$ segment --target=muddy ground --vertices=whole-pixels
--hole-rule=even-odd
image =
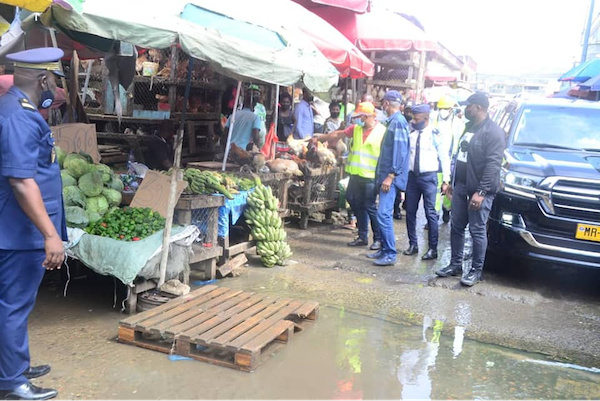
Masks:
[[[443,321],[442,348],[450,348],[455,326],[464,327],[466,339],[478,340],[483,345],[464,346],[474,354],[487,355],[497,345],[513,348],[499,353],[508,355],[522,351],[537,353],[539,357],[591,367],[600,367],[600,294],[600,271],[552,266],[516,261],[484,273],[484,281],[472,288],[461,287],[458,278],[437,279],[432,272],[449,261],[449,227],[442,224],[440,232],[440,259],[426,263],[415,257],[400,256],[396,266],[376,267],[365,256],[367,249],[346,247],[354,233],[341,227],[311,221],[308,230],[299,230],[293,221],[286,226],[294,256],[287,267],[261,268],[257,256],[249,255],[249,265],[240,277],[220,280],[218,285],[269,294],[290,296],[319,301],[323,311],[313,330],[300,334],[298,344],[287,348],[253,374],[243,373],[194,361],[171,361],[163,354],[117,343],[116,338],[124,287],[113,284],[113,279],[88,273],[70,282],[67,298],[63,297],[64,283],[59,275],[46,276],[30,321],[30,338],[33,363],[53,363],[53,372],[35,383],[59,389],[61,398],[155,399],[174,398],[316,398],[355,397],[352,392],[339,396],[343,368],[328,366],[340,356],[331,350],[348,342],[340,333],[354,320],[362,328],[383,327],[372,336],[378,337],[387,332],[385,342],[366,344],[362,349],[363,358],[386,347],[395,350],[395,332],[414,333],[410,340],[420,344],[420,328],[427,319]],[[519,378],[498,379],[499,385],[487,387],[487,393],[478,393],[489,376],[490,357],[483,357],[481,369],[459,364],[454,369],[471,372],[465,380],[470,391],[457,385],[451,374],[441,374],[442,369],[451,370],[453,365],[437,366],[438,378],[428,364],[428,385],[414,387],[430,391],[416,395],[434,398],[578,398],[600,394],[599,374],[571,380],[567,388],[578,391],[554,392],[557,386],[527,378],[540,389],[519,394]],[[360,398],[401,398],[408,386],[400,380],[400,373],[388,377],[387,361],[395,351],[387,351],[375,360],[367,380],[363,366],[361,380]],[[406,247],[404,220],[396,223],[399,250]],[[341,319],[339,311],[356,312],[353,319]],[[421,255],[426,251],[425,238],[420,238]],[[390,385],[383,389],[377,384],[382,380]],[[506,379],[513,383],[503,390]],[[546,373],[538,372],[539,377],[551,377]],[[510,360],[531,358],[510,356]]]

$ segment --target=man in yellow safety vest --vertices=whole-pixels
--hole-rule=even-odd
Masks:
[[[350,150],[345,169],[349,176],[349,181],[346,193],[346,198],[357,218],[358,230],[358,237],[353,241],[349,242],[347,246],[368,246],[368,228],[370,220],[373,233],[373,243],[369,249],[374,250],[379,250],[381,246],[381,236],[377,216],[376,199],[378,191],[375,182],[375,174],[380,152],[381,143],[386,131],[386,127],[377,121],[375,106],[370,102],[362,102],[357,107],[352,116],[356,123],[343,130],[336,131],[316,137],[320,142],[328,141],[333,145],[344,136],[352,138]]]

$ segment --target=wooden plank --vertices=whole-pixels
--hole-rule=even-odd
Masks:
[[[287,306],[268,318],[263,320],[257,325],[226,345],[229,349],[238,350],[244,345],[276,323],[280,320],[284,319],[298,309],[303,303],[299,301],[292,301]]]
[[[146,327],[150,327],[192,308],[200,304],[208,302],[208,301],[230,291],[229,288],[221,287],[217,287],[216,289],[190,301],[179,305],[162,313],[156,315],[149,319],[140,321],[136,324],[136,328],[146,329]]]
[[[163,330],[174,325],[176,325],[188,320],[200,314],[210,313],[210,309],[215,307],[238,296],[244,296],[243,292],[230,290],[215,298],[207,300],[204,302],[193,305],[191,305],[188,309],[180,311],[177,315],[171,316],[167,319],[165,319],[152,325],[147,328],[151,333],[162,333]],[[236,300],[235,303],[240,302]]]
[[[156,282],[150,280],[142,279],[144,278],[139,278],[134,281],[134,286],[132,290],[133,293],[139,294],[148,290],[156,288]]]
[[[251,241],[247,241],[231,246],[227,249],[224,250],[225,255],[230,257],[234,255],[237,255],[256,246],[256,242],[253,240]]]
[[[298,308],[294,314],[301,318],[306,318],[310,320],[316,320],[317,316],[317,313],[314,313],[318,310],[319,304],[316,302],[306,302],[299,308]]]
[[[189,357],[199,361],[205,362],[216,365],[245,371],[250,371],[250,369],[237,365],[233,362],[221,359],[217,359],[213,357],[203,355],[196,352],[192,349],[192,345],[188,342],[184,340],[177,340],[176,345],[176,352],[180,355]]]
[[[245,320],[268,307],[277,301],[274,299],[268,298],[263,300],[259,303],[241,313],[240,313],[217,325],[210,330],[205,332],[198,336],[194,336],[193,341],[196,343],[210,343],[215,338],[221,335]],[[189,333],[183,333],[187,335]]]
[[[134,342],[135,340],[135,331],[132,329],[127,327],[119,326],[118,337],[119,341],[128,342]]]
[[[212,291],[218,288],[218,286],[212,285],[207,285],[207,286],[189,293],[183,296],[174,299],[160,306],[122,320],[119,324],[128,327],[134,327],[138,323],[144,320],[162,313],[184,303],[189,302],[194,299]]]
[[[212,316],[207,319],[192,319],[185,323],[172,328],[167,331],[167,334],[174,333],[180,333],[178,337],[188,337],[190,338],[209,330],[232,317],[242,312],[263,300],[264,296],[258,295],[254,295],[230,308],[213,313]]]
[[[197,194],[195,195],[182,195],[178,201],[175,208],[177,210],[193,210],[198,209],[211,208],[223,206],[225,200],[224,196],[212,195],[203,195]]]
[[[232,272],[236,268],[245,264],[248,260],[245,254],[240,254],[227,262],[223,265],[217,268],[217,272],[221,278],[226,276]]]
[[[228,343],[260,323],[263,319],[267,318],[286,306],[290,303],[290,299],[282,299],[276,301],[274,304],[257,314],[252,316],[230,330],[210,341],[209,345],[224,347]]]
[[[190,265],[192,265],[206,260],[220,257],[223,253],[223,248],[219,246],[215,242],[211,248],[204,247],[199,244],[192,244],[192,249],[194,254],[190,256]],[[193,266],[190,266],[191,270],[195,270]]]
[[[257,363],[257,356],[251,354],[241,353],[236,353],[234,359],[235,357],[235,364],[241,367],[248,368],[250,371]]]
[[[276,339],[281,335],[291,329],[293,330],[294,325],[293,322],[286,320],[281,320],[276,323],[247,343],[242,346],[241,350],[251,353],[260,352],[261,349]]]
[[[164,322],[152,329],[154,329],[162,332],[164,330],[167,335],[178,335],[182,332],[191,328],[195,328],[204,322],[211,319],[216,315],[218,315],[236,308],[254,295],[253,293],[246,293],[242,292],[236,296],[222,303],[215,307],[207,309],[203,308],[200,310],[191,310],[183,314],[178,318]]]
[[[222,163],[213,161],[204,161],[202,162],[192,162],[188,163],[187,167],[190,168],[202,169],[213,170],[222,170]],[[239,170],[240,166],[238,164],[230,163],[226,163],[226,170],[230,169],[232,170]]]

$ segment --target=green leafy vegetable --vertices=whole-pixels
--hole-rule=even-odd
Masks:
[[[91,197],[97,196],[102,193],[103,187],[102,174],[97,172],[91,172],[93,173],[88,173],[82,176],[79,180],[78,186],[83,192],[86,196]]]

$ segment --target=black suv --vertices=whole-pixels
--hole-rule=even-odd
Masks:
[[[488,230],[490,250],[502,255],[516,255],[541,260],[600,268],[600,102],[562,99],[542,99],[512,102],[503,106],[502,112],[496,114],[495,121],[507,132],[507,145],[501,174],[503,188],[497,195],[490,217]]]

